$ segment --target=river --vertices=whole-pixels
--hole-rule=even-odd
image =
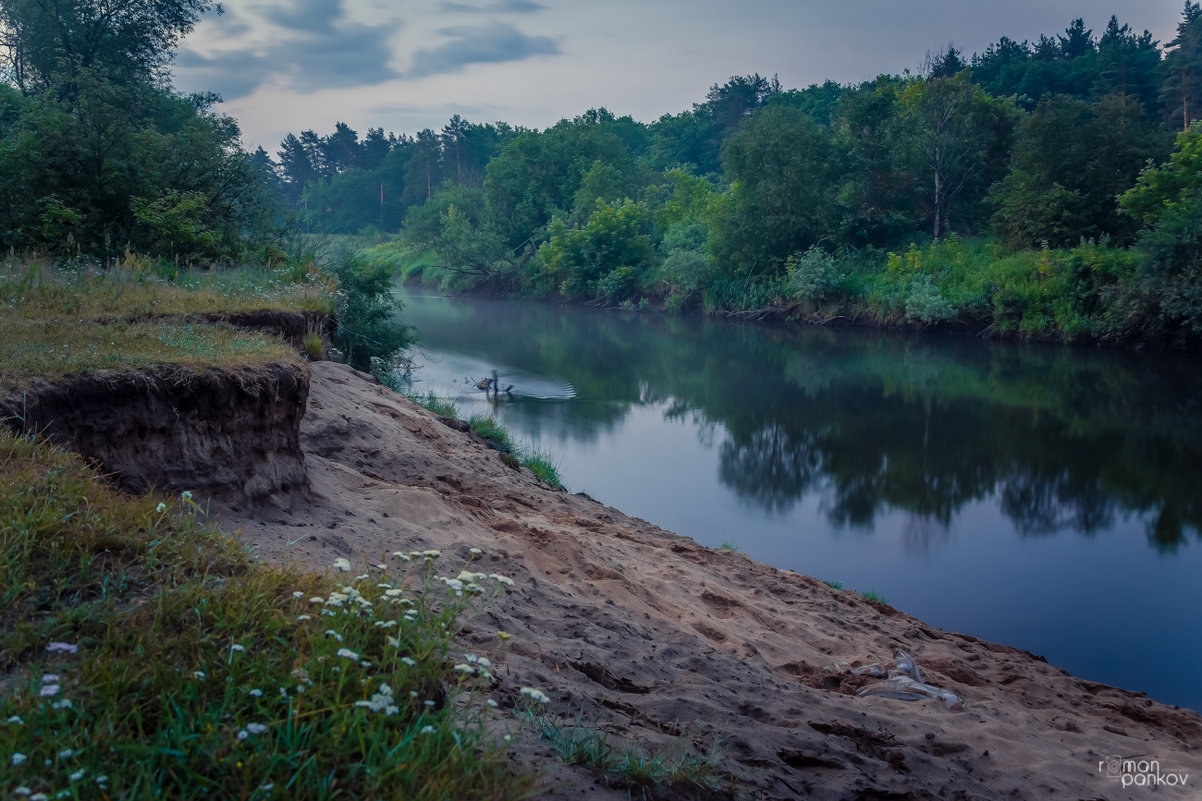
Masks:
[[[1084,678],[1145,692],[1159,701],[1202,709],[1202,373],[1191,357],[993,342],[966,337],[794,328],[543,304],[438,297],[409,288],[403,317],[421,333],[414,387],[455,401],[463,417],[492,410],[516,437],[551,456],[566,486],[711,547],[733,547],[757,560],[882,596],[892,605],[940,627],[1029,650]],[[472,383],[495,370],[512,391],[491,403]]]

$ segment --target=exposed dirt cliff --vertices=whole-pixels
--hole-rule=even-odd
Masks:
[[[238,371],[208,370],[201,372],[169,366],[151,372],[105,371],[55,381],[35,380],[22,390],[0,399],[0,418],[13,430],[41,433],[97,462],[121,484],[138,493],[151,488],[192,491],[200,499],[219,497],[228,505],[292,496],[308,487],[298,432],[307,401],[309,383],[306,365],[291,363],[275,363]]]

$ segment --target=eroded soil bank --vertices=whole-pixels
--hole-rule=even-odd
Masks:
[[[191,491],[201,500],[219,496],[226,504],[251,503],[303,493],[308,485],[298,436],[310,384],[306,365],[281,362],[233,372],[213,369],[200,372],[170,365],[153,372],[103,371],[55,382],[36,380],[24,389],[0,398],[0,418],[11,430],[41,434],[95,461],[123,486],[138,493],[153,488],[165,491]]]

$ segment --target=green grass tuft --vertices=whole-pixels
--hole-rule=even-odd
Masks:
[[[625,789],[631,798],[704,797],[716,790],[716,757],[694,752],[691,748],[685,753],[673,758],[662,752],[645,753],[636,747],[618,748],[592,723],[586,723],[581,713],[568,723],[528,706],[518,712],[551,747],[565,764],[584,766],[594,772],[606,786]]]

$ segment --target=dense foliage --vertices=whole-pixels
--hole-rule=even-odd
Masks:
[[[205,0],[78,0],[71,2],[0,0],[0,244],[6,249],[111,258],[127,250],[185,261],[234,259],[262,247],[275,235],[281,207],[262,164],[241,151],[238,127],[232,119],[212,111],[215,95],[181,95],[170,88],[167,73],[176,44],[214,4]]]
[[[963,324],[1045,338],[1189,338],[1198,333],[1193,205],[1164,186],[1185,174],[1193,133],[1172,142],[1202,106],[1202,10],[1187,1],[1175,39],[1165,46],[1112,17],[1100,36],[1075,19],[1062,34],[1024,43],[1003,38],[970,58],[953,48],[929,55],[922,74],[885,75],[857,85],[822,84],[795,91],[757,74],[714,85],[693,109],[646,124],[598,108],[540,131],[451,120],[443,130],[398,137],[373,128],[364,140],[343,123],[325,138],[309,130],[283,141],[276,174],[310,230],[327,234],[400,230],[401,240],[377,249],[379,261],[447,287],[615,304],[661,303],[671,310],[750,311],[767,309],[820,319],[841,316],[888,323]]]

